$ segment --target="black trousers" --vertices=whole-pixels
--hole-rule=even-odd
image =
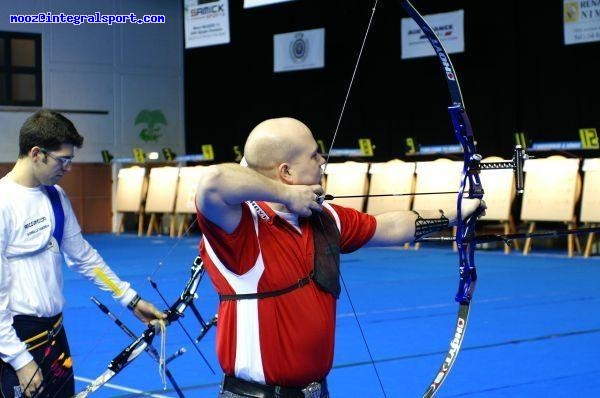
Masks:
[[[29,350],[40,368],[43,378],[43,391],[35,398],[70,398],[74,396],[74,379],[71,356],[66,333],[63,326],[55,337],[45,342],[43,338],[31,342],[30,346],[35,348]],[[18,315],[14,317],[13,324],[19,338],[25,341],[46,331],[51,330],[61,315],[49,318],[41,318],[30,316]],[[0,377],[1,381],[0,398],[16,398],[21,397],[18,379],[14,370],[10,365],[0,361]]]

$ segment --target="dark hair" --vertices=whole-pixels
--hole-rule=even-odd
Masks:
[[[43,109],[36,112],[25,121],[20,130],[19,141],[19,157],[26,156],[34,146],[38,146],[50,151],[57,150],[64,144],[71,144],[79,149],[82,146],[84,138],[79,134],[71,121],[58,112]]]

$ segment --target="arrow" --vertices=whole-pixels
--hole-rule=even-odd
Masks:
[[[585,228],[549,231],[545,232],[527,233],[503,234],[490,234],[478,235],[466,241],[474,242],[477,244],[482,243],[499,242],[503,242],[509,246],[513,240],[544,237],[559,237],[569,235],[578,235],[582,234],[600,232],[600,228],[596,227],[597,228]],[[456,236],[450,236],[448,237],[427,237],[419,239],[418,242],[452,242],[456,241]]]
[[[374,197],[394,197],[407,196],[430,195],[453,194],[458,194],[458,191],[445,191],[443,192],[434,192],[412,193],[404,193],[396,194],[398,193],[382,194],[372,194],[350,195],[334,195],[328,194],[318,196],[318,201],[339,199],[348,198]]]

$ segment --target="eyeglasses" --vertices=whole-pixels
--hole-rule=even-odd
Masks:
[[[40,150],[43,154],[48,156],[50,157],[61,164],[62,168],[67,168],[71,166],[73,158],[71,157],[56,156],[52,154],[47,150],[43,148],[40,148]]]

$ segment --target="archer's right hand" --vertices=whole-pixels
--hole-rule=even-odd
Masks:
[[[24,397],[29,398],[40,393],[41,390],[38,391],[43,382],[43,378],[41,370],[35,360],[32,360],[23,367],[16,371],[16,374],[18,378],[20,387]]]
[[[287,185],[288,193],[288,198],[285,203],[284,203],[289,211],[303,217],[309,217],[313,211],[321,212],[323,208],[321,204],[318,201],[319,196],[323,194],[323,188],[319,185]]]

